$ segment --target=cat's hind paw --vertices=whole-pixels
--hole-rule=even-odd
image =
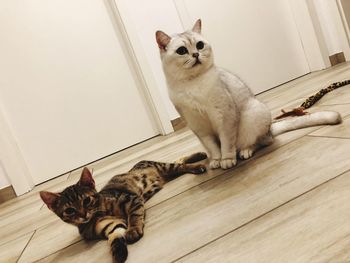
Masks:
[[[132,244],[136,242],[140,239],[142,238],[143,234],[143,230],[135,227],[133,228],[128,229],[125,235],[126,240],[128,244]]]
[[[237,163],[237,159],[235,158],[226,158],[228,159],[224,159],[220,160],[220,165],[222,169],[229,169],[236,165]]]
[[[210,169],[216,169],[220,168],[220,160],[216,159],[211,159],[209,165]]]
[[[240,158],[244,160],[248,159],[253,156],[254,151],[250,148],[246,148],[248,149],[244,149],[239,152],[239,154]]]
[[[206,172],[206,166],[202,164],[197,164],[199,165],[196,165],[194,169],[192,171],[193,174],[202,174]]]

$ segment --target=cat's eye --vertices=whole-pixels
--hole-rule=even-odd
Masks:
[[[70,207],[68,209],[67,207],[64,211],[66,215],[70,216],[75,214],[76,210],[74,208]]]
[[[186,47],[182,46],[180,47],[176,50],[176,53],[180,55],[184,55],[184,54],[188,53],[188,51]]]
[[[204,43],[202,41],[199,41],[198,43],[197,41],[196,48],[199,50],[204,48]]]
[[[86,197],[83,201],[83,205],[85,208],[89,206],[91,202],[91,198],[90,197]]]

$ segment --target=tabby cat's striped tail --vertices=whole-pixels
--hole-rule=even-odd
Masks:
[[[273,136],[276,136],[286,132],[303,128],[321,125],[333,125],[341,123],[342,120],[340,115],[338,112],[328,111],[321,111],[301,116],[283,120],[272,123],[271,128],[271,132]]]
[[[127,244],[126,242],[125,235],[127,227],[123,220],[111,217],[106,217],[98,221],[95,228],[97,234],[106,238],[111,247],[112,254],[114,263],[124,263],[128,256]]]
[[[126,260],[128,256],[128,253],[126,241],[124,236],[120,236],[118,237],[117,237],[110,242],[111,246],[111,250],[113,258],[114,263],[124,263]]]

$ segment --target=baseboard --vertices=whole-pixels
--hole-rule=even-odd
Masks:
[[[12,199],[14,199],[16,196],[16,194],[12,186],[7,186],[9,187],[6,187],[0,190],[0,204]]]
[[[180,130],[181,129],[185,127],[186,127],[186,123],[183,118],[179,117],[171,121],[171,123],[173,127],[174,131]]]
[[[343,52],[342,52],[329,56],[330,62],[332,67],[333,66],[334,66],[341,63],[345,62],[346,60]]]

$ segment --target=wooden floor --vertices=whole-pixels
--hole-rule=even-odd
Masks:
[[[196,262],[216,263],[229,262],[255,263],[265,262],[342,263],[350,261],[350,86],[329,93],[312,111],[323,109],[339,111],[345,119],[341,125],[326,127],[315,127],[287,133],[278,137],[273,145],[257,152],[252,159],[239,163],[235,168],[227,171],[215,170],[203,175],[185,175],[170,183],[147,203],[147,217],[144,237],[136,244],[129,246],[129,263]],[[79,236],[76,228],[62,222],[45,207],[39,198],[38,191],[42,190],[59,191],[78,180],[80,171],[75,171],[37,187],[30,193],[0,205],[0,262],[111,262],[108,245],[105,241],[86,243]],[[182,156],[203,149],[190,130],[184,129],[169,136],[158,137],[109,157],[92,165],[96,181],[99,188],[114,174],[128,170],[133,164],[142,159],[172,161]],[[260,99],[267,104],[275,117],[281,108],[291,108],[313,93],[333,82],[350,78],[350,64],[343,64],[324,71],[313,73],[259,95]]]

